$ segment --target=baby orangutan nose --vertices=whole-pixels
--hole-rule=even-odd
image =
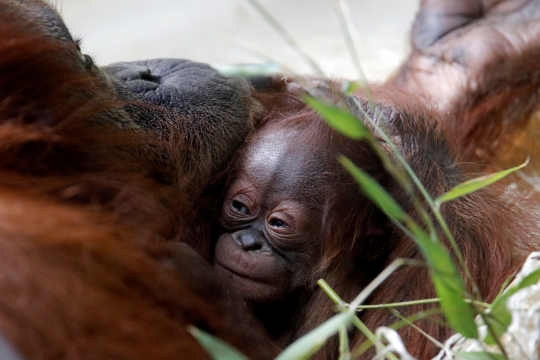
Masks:
[[[250,228],[242,230],[235,232],[232,236],[234,241],[239,245],[246,251],[265,252],[271,252],[271,248],[269,246],[267,242],[264,238],[264,233],[260,230],[250,227]]]

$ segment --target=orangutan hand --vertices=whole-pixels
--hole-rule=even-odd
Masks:
[[[491,87],[510,82],[517,82],[535,76],[535,71],[540,68],[540,63],[536,65],[540,51],[540,0],[422,0],[412,31],[412,53],[393,81],[401,86],[426,94],[442,108],[452,106],[453,101],[465,92],[473,92],[485,85]],[[517,66],[520,62],[524,62],[524,70]]]

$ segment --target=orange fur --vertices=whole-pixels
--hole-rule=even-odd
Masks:
[[[36,359],[68,358],[115,359],[196,359],[209,357],[185,329],[191,323],[230,342],[254,358],[271,358],[274,351],[271,344],[259,341],[258,327],[241,312],[241,302],[235,300],[212,275],[212,268],[188,248],[179,245],[179,241],[189,242],[203,253],[208,252],[209,242],[196,231],[193,200],[205,185],[201,176],[214,164],[204,164],[190,173],[176,163],[190,149],[154,134],[121,127],[117,118],[127,115],[119,110],[127,104],[115,100],[114,92],[104,77],[83,67],[74,44],[56,40],[40,22],[8,0],[0,3],[0,212],[0,332],[26,357]],[[40,0],[31,4],[44,5]]]
[[[387,219],[382,221],[370,201],[360,195],[360,190],[346,181],[336,181],[336,186],[327,189],[325,199],[340,199],[324,213],[320,267],[313,272],[311,300],[289,327],[282,338],[294,339],[321,324],[336,312],[335,305],[315,283],[320,278],[324,278],[344,301],[351,302],[374,277],[395,259],[404,258],[424,261],[418,246]],[[491,302],[501,289],[502,285],[518,268],[528,253],[536,247],[539,221],[535,203],[518,191],[512,191],[500,186],[491,187],[442,205],[442,212],[460,248],[466,264],[483,300]],[[433,198],[443,194],[459,183],[475,176],[467,149],[463,148],[462,138],[453,129],[459,125],[448,126],[452,115],[442,114],[430,108],[428,102],[392,85],[372,87],[368,103],[362,93],[357,93],[365,111],[373,117],[375,105],[382,110],[388,124],[390,133],[398,143],[401,152]],[[348,139],[336,134],[330,135],[328,126],[300,100],[306,91],[291,89],[290,85],[281,91],[269,90],[266,100],[268,114],[262,121],[265,125],[258,131],[267,132],[277,129],[302,126],[303,132],[297,136],[299,148],[314,141],[332,154],[344,154],[381,183],[419,224],[423,223],[403,189],[396,184],[364,143]],[[383,283],[368,300],[367,304],[381,304],[424,299],[437,297],[426,266],[403,266]],[[425,336],[409,325],[399,331],[411,354],[421,359],[431,358],[439,350]],[[415,322],[423,330],[440,341],[446,340],[453,332],[442,320],[441,315]],[[389,310],[364,310],[359,316],[372,330],[399,321]],[[349,104],[342,94],[333,92],[331,83],[329,88],[319,87],[312,92],[329,101],[339,104]],[[337,339],[333,338],[315,355],[316,359],[334,359],[339,355]],[[430,309],[434,305],[419,305],[397,309],[405,317]],[[350,338],[351,346],[358,346],[366,340],[358,331],[353,331]],[[332,164],[319,164],[323,172],[340,171]],[[440,237],[448,249],[452,248],[439,228]],[[363,113],[352,107],[351,111],[361,118]],[[374,354],[369,352],[361,358],[371,358]]]

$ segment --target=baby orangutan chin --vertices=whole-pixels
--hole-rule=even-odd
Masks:
[[[384,267],[397,258],[423,259],[416,245],[392,224],[380,210],[361,192],[358,185],[336,159],[340,155],[345,155],[381,184],[412,217],[418,218],[404,191],[387,172],[367,142],[352,140],[335,132],[301,100],[305,90],[273,93],[271,102],[280,106],[270,111],[261,128],[253,133],[231,166],[231,182],[225,197],[220,220],[224,231],[216,243],[214,264],[220,274],[231,281],[255,315],[279,343],[286,345],[331,317],[335,311],[333,303],[315,283],[323,277],[345,301],[351,301]],[[370,116],[379,113],[388,125],[391,138],[398,140],[398,147],[433,197],[439,195],[468,178],[457,163],[453,147],[439,128],[437,114],[430,112],[410,94],[388,86],[374,90],[375,106],[360,99],[360,105]],[[442,210],[484,299],[492,300],[507,277],[515,269],[514,222],[510,217],[508,206],[492,200],[498,195],[485,190],[449,203]],[[369,303],[390,303],[436,297],[427,267],[402,267],[371,296]],[[399,332],[415,357],[426,358],[436,352],[434,345],[412,327],[406,327]],[[386,310],[369,310],[358,315],[371,328],[393,324],[397,319]],[[361,114],[352,98],[337,94],[327,88],[321,87],[314,90],[316,94]],[[418,326],[439,340],[444,340],[452,331],[440,322],[428,319],[417,322]],[[335,338],[314,356],[319,359],[333,359],[339,354]],[[420,305],[399,310],[405,317],[429,308],[433,305]],[[360,333],[352,331],[350,335],[351,347],[360,344],[364,339]],[[488,272],[491,277],[480,276]]]

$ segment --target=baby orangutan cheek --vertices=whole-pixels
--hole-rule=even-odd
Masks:
[[[291,276],[291,272],[287,270],[278,254],[272,251],[259,251],[247,250],[233,240],[232,234],[228,233],[221,236],[216,244],[214,265],[219,275],[231,282],[241,296],[246,300],[261,302],[271,301],[280,299],[289,292],[289,281]]]

